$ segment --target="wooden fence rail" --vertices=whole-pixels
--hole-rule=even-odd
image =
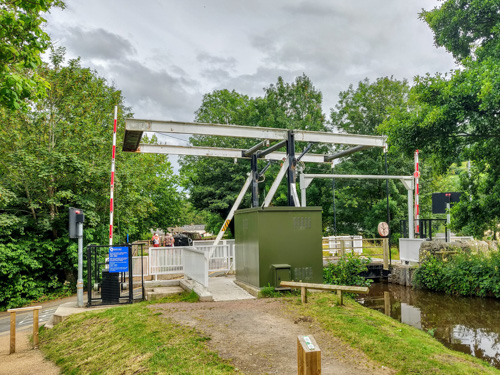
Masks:
[[[280,286],[282,287],[297,288],[301,288],[301,299],[302,303],[307,303],[307,289],[311,289],[331,291],[337,291],[338,301],[338,305],[343,305],[343,297],[342,293],[347,292],[365,294],[369,293],[369,288],[367,287],[338,285],[322,284],[309,283],[286,281],[281,281]]]

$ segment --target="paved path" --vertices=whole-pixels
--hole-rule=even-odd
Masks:
[[[254,299],[255,297],[251,295],[247,292],[238,286],[234,282],[235,278],[233,274],[232,276],[220,277],[213,277],[209,278],[209,283],[207,288],[208,292],[212,294],[214,301],[230,301],[246,299]]]
[[[56,310],[58,306],[65,303],[70,302],[76,301],[76,296],[71,296],[73,297],[69,297],[57,300],[36,304],[38,306],[42,305],[42,309],[39,313],[39,324],[41,325],[49,320]],[[26,312],[16,313],[16,331],[32,328],[33,320],[33,311]],[[10,313],[6,312],[0,312],[0,337],[5,335],[9,336],[10,332]]]

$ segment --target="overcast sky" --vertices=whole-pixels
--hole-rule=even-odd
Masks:
[[[337,101],[339,92],[367,77],[371,80],[384,76],[412,79],[415,75],[448,71],[455,66],[451,55],[433,45],[432,33],[425,23],[418,19],[418,12],[441,4],[436,0],[324,0],[306,1],[284,0],[265,1],[257,0],[180,0],[176,1],[144,0],[66,0],[67,7],[64,11],[54,10],[48,16],[47,30],[57,45],[67,47],[67,57],[81,57],[82,64],[95,69],[122,91],[136,118],[167,120],[193,121],[195,111],[200,105],[203,94],[219,89],[235,90],[252,97],[262,96],[264,87],[276,82],[279,75],[289,82],[304,72],[324,95],[323,111],[328,114]]]

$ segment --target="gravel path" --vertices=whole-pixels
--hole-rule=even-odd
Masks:
[[[56,365],[49,361],[44,359],[43,355],[39,349],[32,349],[31,343],[29,342],[29,338],[32,333],[32,329],[26,330],[16,330],[16,353],[9,355],[10,341],[10,333],[0,335],[0,375],[55,375],[60,373],[59,369]]]
[[[352,348],[334,337],[325,333],[309,316],[294,316],[288,312],[279,300],[258,299],[223,302],[185,303],[173,303],[150,306],[156,311],[162,312],[166,316],[171,317],[181,324],[191,326],[209,338],[208,345],[223,358],[231,360],[235,367],[247,374],[297,374],[297,363],[296,356],[298,335],[313,335],[322,352],[322,374],[394,374],[393,370],[385,368],[370,360],[360,351]]]

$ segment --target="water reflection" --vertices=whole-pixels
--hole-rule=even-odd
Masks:
[[[434,334],[436,338],[452,349],[470,354],[483,359],[500,369],[500,301],[495,299],[456,297],[426,291],[416,290],[404,286],[382,283],[374,283],[370,288],[370,293],[358,299],[360,303],[370,308],[378,310],[404,323]]]

